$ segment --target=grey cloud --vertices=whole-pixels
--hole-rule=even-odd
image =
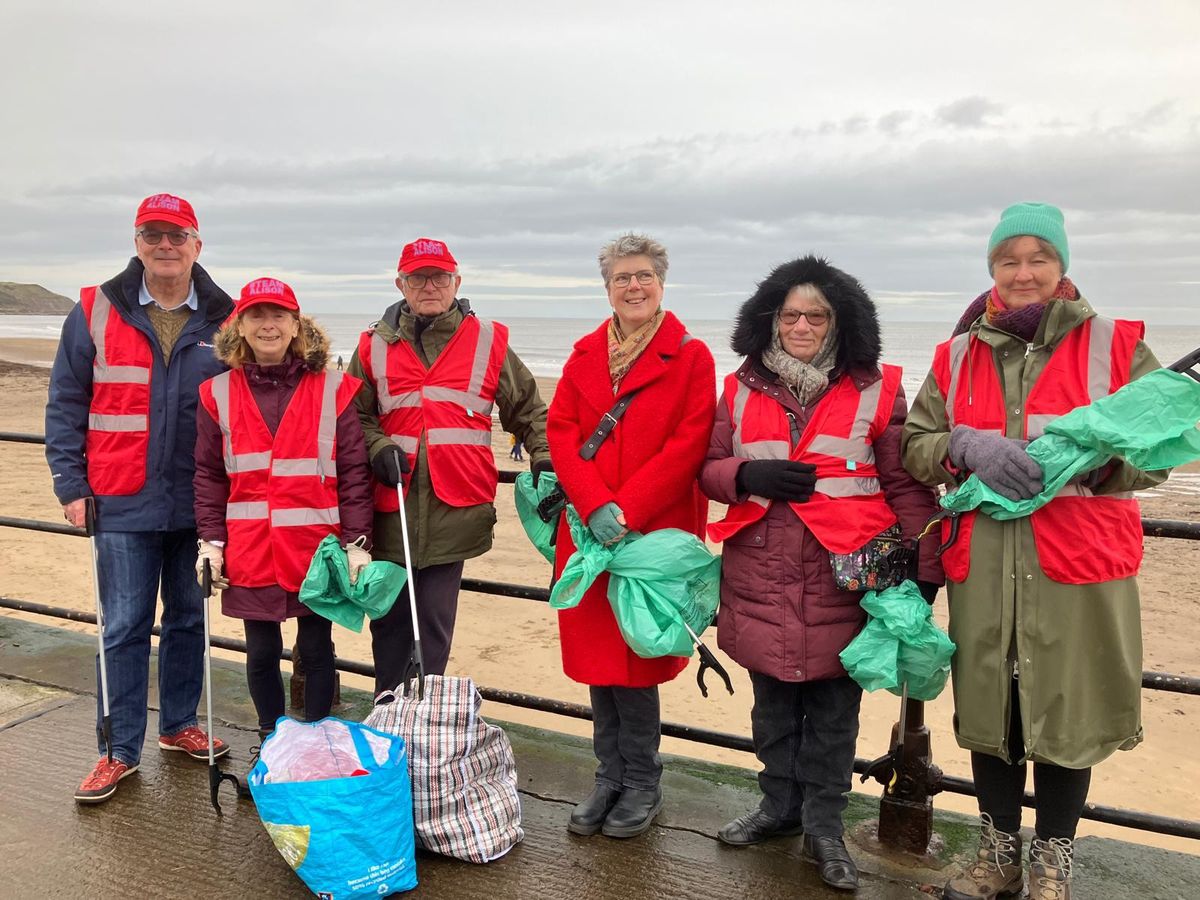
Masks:
[[[936,111],[937,121],[956,128],[977,128],[988,124],[988,118],[997,115],[1003,111],[1003,105],[981,96],[969,96],[939,107]]]

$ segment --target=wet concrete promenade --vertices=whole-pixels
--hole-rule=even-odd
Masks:
[[[4,800],[0,817],[0,898],[248,897],[271,898],[311,896],[274,848],[250,803],[236,801],[228,787],[222,790],[222,817],[210,805],[205,764],[156,748],[156,713],[151,710],[148,740],[139,771],[125,780],[114,799],[97,807],[78,807],[71,794],[97,757],[94,734],[93,643],[77,633],[0,616],[0,778]],[[593,762],[586,741],[524,726],[510,726],[522,788],[525,841],[501,860],[480,867],[419,853],[416,897],[503,900],[510,898],[722,898],[811,898],[847,896],[826,888],[800,856],[799,837],[742,849],[727,848],[714,838],[717,827],[757,802],[753,772],[676,757],[666,759],[666,810],[646,836],[626,841],[571,836],[564,828],[571,806],[589,790]],[[1079,842],[1077,896],[1085,898],[1187,900],[1200,896],[1200,857],[1089,837]],[[865,873],[858,897],[881,900],[929,896],[955,858],[970,852],[974,835],[962,817],[939,816],[938,829],[944,845],[938,858],[921,861],[890,858],[871,851],[868,821],[877,804],[871,796],[854,794],[848,816],[851,850]],[[216,732],[234,748],[222,767],[240,776],[249,768],[253,718],[241,667],[219,661],[214,671]],[[339,716],[360,719],[370,699],[349,690]]]

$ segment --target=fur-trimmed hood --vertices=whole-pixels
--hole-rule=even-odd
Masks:
[[[772,333],[776,326],[775,315],[791,289],[797,285],[810,283],[818,287],[833,308],[837,329],[836,370],[844,372],[856,369],[873,369],[878,367],[881,350],[880,330],[875,305],[857,279],[829,264],[825,258],[808,255],[777,266],[758,286],[757,292],[741,306],[729,344],[734,352],[757,360],[770,345]]]
[[[308,370],[315,372],[323,371],[327,367],[329,360],[330,341],[323,329],[310,317],[302,314],[299,319],[308,347],[305,363]],[[236,328],[237,316],[231,316],[217,333],[214,342],[214,351],[218,359],[227,365],[232,365],[234,354],[242,340]]]

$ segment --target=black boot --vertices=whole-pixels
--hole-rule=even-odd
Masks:
[[[617,802],[621,794],[620,790],[604,784],[596,784],[589,796],[575,807],[570,817],[567,828],[569,832],[580,835],[589,836],[599,832],[607,816]]]
[[[619,799],[604,821],[601,831],[606,837],[625,838],[639,835],[648,830],[663,806],[663,797],[661,787],[657,786],[652,790],[644,790],[625,788],[620,795]]]
[[[857,889],[859,882],[857,867],[849,855],[842,836],[815,837],[805,834],[802,845],[803,855],[806,860],[817,864],[821,879],[828,885],[839,890],[853,891]]]
[[[801,823],[778,820],[759,808],[741,816],[723,826],[716,835],[723,843],[735,846],[743,846],[755,844],[774,837],[799,835],[803,829]]]

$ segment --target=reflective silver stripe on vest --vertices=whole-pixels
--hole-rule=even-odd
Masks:
[[[388,436],[393,443],[400,447],[404,452],[413,454],[417,453],[419,442],[418,438],[413,436],[396,434]]]
[[[148,419],[146,415],[119,415],[99,414],[91,413],[89,417],[89,429],[94,431],[113,432],[143,432],[148,430]]]
[[[970,341],[970,331],[955,336],[951,341],[949,349],[949,384],[944,401],[948,425],[953,428],[955,424],[954,412],[956,395],[960,378],[960,367]]]
[[[336,463],[330,462],[323,469],[317,459],[303,458],[295,459],[275,459],[271,467],[271,475],[281,477],[306,476],[323,476],[331,477],[336,476]]]
[[[744,410],[750,394],[750,388],[739,380],[733,401],[732,421],[733,425],[733,452],[735,456],[744,458],[751,456],[746,446],[741,439],[743,428]],[[786,451],[782,458],[786,458],[788,454]],[[776,442],[760,442],[764,443],[778,443]],[[777,458],[775,457],[763,457],[767,458]]]
[[[490,416],[494,407],[494,403],[486,401],[479,395],[450,388],[438,386],[431,386],[424,389],[424,398],[432,401],[453,402],[482,415]]]
[[[1026,416],[1026,439],[1031,440],[1044,435],[1046,426],[1051,422],[1055,420],[1058,416],[1054,414],[1031,414]]]
[[[825,435],[816,435],[808,446],[807,451],[814,453],[850,460],[864,464],[873,464],[875,460],[873,447],[864,440],[848,439]]]
[[[1109,395],[1112,375],[1112,351],[1115,334],[1115,320],[1096,315],[1092,320],[1088,352],[1088,387],[1090,400],[1094,401]]]
[[[328,508],[301,508],[272,510],[270,518],[272,527],[304,526],[311,525],[335,525],[340,523],[339,510],[337,506]]]
[[[855,476],[842,478],[823,478],[816,481],[814,491],[833,497],[871,496],[879,493],[881,489],[879,479],[872,477],[863,477]]]
[[[471,396],[476,397],[480,395],[488,367],[495,335],[494,324],[489,320],[478,320],[479,329],[467,392]]]
[[[97,286],[89,326],[89,330],[95,349],[93,380],[98,383],[118,383],[149,384],[151,370],[147,367],[129,366],[111,366],[107,365],[106,346],[106,327],[113,308],[111,302],[103,290]],[[111,429],[114,430],[146,430],[144,426],[142,429]]]
[[[491,446],[491,432],[462,428],[433,428],[426,431],[426,440],[428,445],[474,445]]]
[[[735,456],[753,459],[788,459],[790,455],[790,447],[787,441],[762,440],[764,441],[755,441],[740,445],[740,451],[735,451]]]
[[[218,424],[222,433],[223,454],[226,472],[230,474],[265,470],[271,465],[271,454],[269,451],[234,455],[232,447],[229,393],[230,389],[230,372],[224,372],[212,379],[212,392],[218,415]]]
[[[226,520],[259,520],[266,519],[268,515],[268,505],[266,501],[227,502],[226,511]]]
[[[388,343],[377,333],[373,333],[371,339],[370,363],[374,379],[378,405],[382,415],[401,407],[420,407],[421,397],[420,391],[408,391],[395,396],[389,392],[387,363],[388,353]]]
[[[343,380],[343,373],[339,371],[328,372],[324,373],[324,387],[318,425],[317,442],[317,475],[324,477],[336,477],[336,469],[334,461],[334,451],[336,439],[337,402],[336,397]]]

